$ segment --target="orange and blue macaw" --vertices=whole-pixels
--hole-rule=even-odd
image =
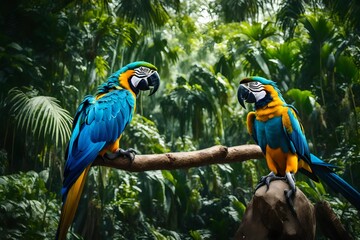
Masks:
[[[130,122],[135,111],[136,97],[140,91],[150,90],[150,95],[154,94],[158,89],[160,83],[160,79],[155,66],[147,62],[140,61],[131,63],[127,65],[111,75],[107,81],[99,86],[95,96],[90,95],[85,97],[78,108],[73,121],[73,127],[71,136],[66,153],[66,162],[64,172],[64,177],[62,191],[62,199],[63,203],[61,211],[61,215],[56,236],[56,239],[65,239],[68,229],[72,222],[76,212],[87,174],[93,162],[98,155],[108,159],[113,159],[118,156],[124,156],[128,158],[132,161],[135,156],[135,149],[122,150],[119,143],[122,134],[125,128]]]
[[[249,112],[247,116],[247,130],[254,140],[260,147],[265,157],[268,167],[271,171],[269,175],[262,177],[256,189],[266,184],[268,188],[271,181],[277,179],[284,179],[289,183],[290,189],[285,191],[285,195],[288,202],[293,207],[292,198],[295,194],[296,190],[294,175],[298,170],[317,182],[318,177],[334,190],[340,193],[360,211],[360,193],[334,172],[335,166],[323,161],[311,153],[305,136],[303,127],[298,118],[298,112],[295,107],[286,103],[281,94],[275,82],[261,77],[256,76],[247,78],[241,80],[237,95],[239,103],[245,108],[244,102],[255,104],[255,111]]]

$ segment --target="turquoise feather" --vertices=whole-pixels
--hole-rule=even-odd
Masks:
[[[64,172],[65,179],[62,187],[63,200],[65,200],[68,190],[87,166],[92,163],[100,151],[108,145],[118,139],[125,128],[132,118],[135,101],[134,96],[127,90],[116,90],[108,93],[101,98],[101,101],[96,101],[95,97],[86,97],[78,109],[75,118],[76,121],[74,130],[70,140],[67,159]]]
[[[286,115],[270,118],[266,121],[260,121],[255,118],[252,123],[252,136],[255,141],[261,148],[264,154],[266,154],[266,146],[270,146],[272,149],[276,149],[280,148],[283,153],[288,153],[289,151],[297,154],[299,158],[305,161],[309,165],[312,172],[310,172],[305,169],[299,169],[299,171],[305,174],[314,180],[318,181],[318,177],[323,181],[331,188],[335,191],[340,193],[360,211],[360,193],[333,171],[336,167],[323,161],[311,153],[304,133],[300,123],[297,117],[298,112],[293,106],[286,103],[277,87],[275,82],[261,77],[251,77],[245,79],[244,83],[251,81],[256,81],[261,83],[264,85],[271,85],[276,92],[283,103],[282,107],[287,107]],[[265,107],[273,101],[273,100],[269,92],[264,98],[256,102],[255,103],[255,109],[257,110]],[[283,124],[282,117],[287,117],[290,121],[291,130],[287,129]]]

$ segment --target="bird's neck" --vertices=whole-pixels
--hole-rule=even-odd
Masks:
[[[128,71],[118,70],[120,71],[116,72],[109,77],[107,81],[102,84],[98,87],[96,95],[97,97],[112,91],[124,89],[129,91],[134,97],[136,100],[137,94],[139,92],[137,92],[131,88],[129,81],[130,78],[131,80],[131,76],[134,75],[134,70],[126,70]]]
[[[118,86],[110,81],[106,81],[108,82],[102,83],[102,84],[98,86],[96,94],[96,96],[105,94],[116,89],[117,87]]]
[[[139,92],[138,90],[130,86],[130,80],[131,78],[134,74],[134,70],[128,70],[125,72],[120,74],[118,78],[118,82],[120,86],[121,87],[131,92],[135,98]]]
[[[286,107],[286,103],[283,99],[281,95],[280,96],[277,90],[276,92],[273,88],[269,89],[271,88],[267,89],[268,94],[267,95],[262,101],[257,102],[256,106],[255,104],[256,119],[260,121],[266,121],[275,117],[281,116],[281,115]]]

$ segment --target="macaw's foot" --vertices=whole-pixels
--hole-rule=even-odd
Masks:
[[[127,149],[128,150],[124,150],[120,148],[115,151],[116,152],[110,153],[105,153],[104,157],[110,160],[113,160],[118,157],[125,157],[129,159],[131,163],[133,161],[137,152],[135,149],[131,148]]]
[[[255,188],[255,192],[261,187],[266,184],[267,188],[266,192],[269,188],[270,182],[276,180],[286,180],[286,178],[284,177],[277,176],[272,172],[271,171],[268,175],[261,177],[260,181],[259,182]]]
[[[290,207],[294,215],[296,215],[296,213],[294,207],[293,199],[295,196],[296,192],[296,188],[294,174],[287,171],[285,177],[290,187],[290,189],[288,190],[284,190],[284,192],[286,200]]]

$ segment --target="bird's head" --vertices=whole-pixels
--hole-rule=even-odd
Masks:
[[[240,85],[237,94],[238,100],[242,107],[246,108],[244,102],[251,103],[255,103],[255,108],[260,108],[275,100],[275,97],[279,101],[283,103],[284,101],[278,88],[277,87],[275,82],[261,77],[256,76],[252,77],[245,78],[240,81]]]
[[[160,83],[160,77],[155,66],[147,62],[141,61],[136,61],[138,62],[133,62],[125,66],[111,76],[108,81],[108,85],[113,83],[115,86],[119,86],[132,92],[136,95],[141,91],[151,90],[149,95],[154,94],[158,90]]]

